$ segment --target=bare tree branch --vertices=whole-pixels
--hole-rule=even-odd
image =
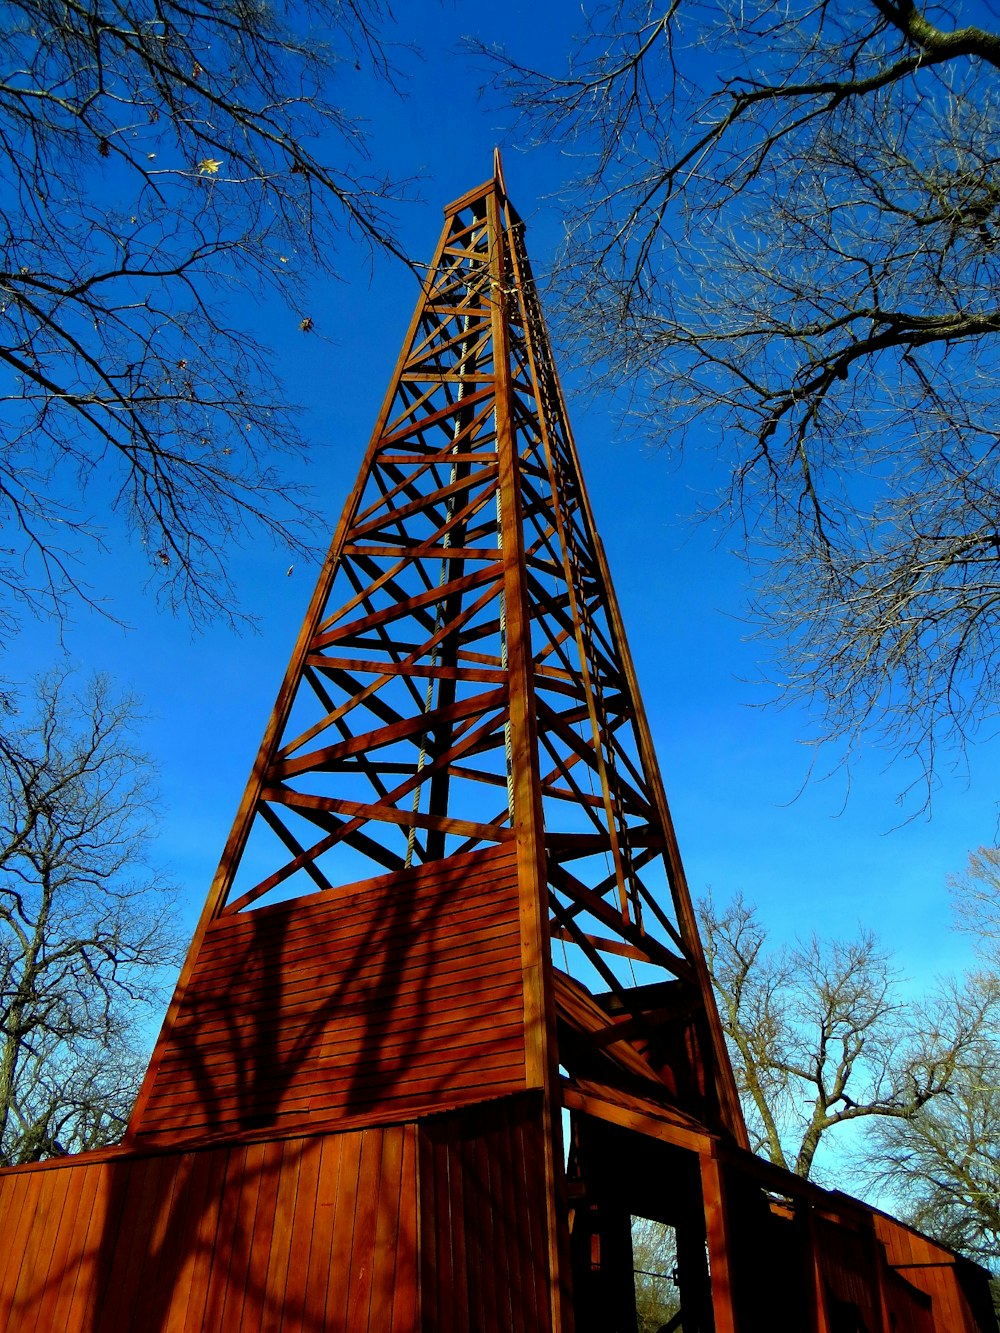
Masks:
[[[374,0],[289,7],[232,0],[210,5],[169,0],[145,10],[120,1],[7,0],[0,29],[0,145],[6,190],[0,225],[0,487],[0,624],[12,628],[19,608],[66,613],[77,598],[101,602],[81,574],[85,550],[109,539],[104,513],[111,510],[139,544],[150,579],[162,600],[199,618],[235,615],[227,545],[261,533],[298,549],[308,538],[308,511],[278,465],[282,455],[302,449],[295,418],[276,381],[271,353],[230,317],[268,292],[287,303],[290,337],[319,326],[309,291],[316,274],[333,275],[344,243],[398,256],[390,211],[398,191],[369,167],[361,124],[347,108],[352,81],[375,78],[393,93],[393,68],[384,36],[390,15]]]
[[[813,1174],[821,1145],[839,1125],[861,1119],[910,1121],[938,1098],[948,1097],[970,1052],[981,1044],[986,1010],[940,1002],[903,1006],[898,975],[886,951],[869,931],[847,941],[810,939],[790,948],[773,948],[755,911],[738,895],[721,909],[710,895],[697,906],[703,944],[750,1129],[771,1161],[806,1178]]]
[[[997,1126],[1000,1116],[1000,988],[995,972],[973,974],[964,984],[945,991],[927,1008],[928,1058],[954,1044],[954,1032],[968,1035],[948,1074],[948,1095],[926,1103],[910,1119],[879,1122],[868,1144],[865,1165],[869,1187],[893,1192],[914,1225],[995,1269],[1000,1248],[1000,1155],[997,1151]]]
[[[97,677],[82,693],[74,693],[65,673],[41,679],[27,715],[0,731],[0,1162],[8,1165],[92,1146],[114,1139],[126,1121],[143,1069],[141,1023],[156,1007],[180,953],[172,922],[172,892],[147,862],[153,796],[149,763],[131,741],[137,715],[134,700],[115,697],[107,681]]]
[[[631,385],[634,420],[666,448],[719,454],[718,516],[734,519],[761,571],[754,615],[765,633],[779,636],[775,672],[784,697],[808,701],[818,718],[815,738],[849,750],[863,724],[914,763],[927,802],[941,750],[962,744],[1000,710],[994,654],[997,646],[998,422],[1000,247],[1000,35],[979,26],[890,0],[722,6],[679,0],[653,14],[645,3],[602,7],[578,39],[565,74],[527,70],[513,53],[487,51],[496,86],[519,107],[536,135],[563,140],[580,169],[567,197],[568,237],[557,276],[563,329],[595,381]]]

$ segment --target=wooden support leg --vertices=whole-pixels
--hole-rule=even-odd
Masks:
[[[730,1239],[724,1186],[718,1160],[708,1152],[699,1154],[712,1294],[715,1333],[739,1333],[733,1306],[730,1272]]]
[[[893,1323],[889,1308],[887,1292],[886,1261],[885,1251],[874,1230],[873,1224],[869,1236],[877,1289],[879,1314],[881,1319],[881,1326],[875,1333],[890,1333]]]
[[[808,1250],[813,1278],[813,1312],[814,1320],[812,1333],[830,1333],[824,1280],[815,1224],[811,1208],[807,1202],[803,1202],[808,1241]]]

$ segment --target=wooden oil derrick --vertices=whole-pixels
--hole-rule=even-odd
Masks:
[[[745,1134],[663,791],[601,545],[596,535],[524,247],[523,227],[496,178],[449,206],[444,230],[359,476],[339,524],[213,886],[173,1009],[184,1002],[204,938],[240,937],[275,896],[337,895],[335,886],[389,873],[371,893],[406,899],[408,886],[472,873],[509,877],[524,983],[524,1085],[550,1090],[559,1063],[584,1079],[626,1077],[740,1143]],[[169,1017],[130,1130],[140,1137],[161,1125],[157,1071],[174,1025]],[[469,930],[495,930],[490,887],[481,901],[469,896]],[[557,1040],[557,1021],[574,1035]]]
[[[0,1260],[0,1330],[395,1330],[431,1333],[638,1333],[631,1219],[652,1218],[674,1237],[671,1288],[681,1309],[663,1327],[722,1333],[777,1327],[821,1333],[988,1329],[980,1271],[851,1199],[820,1190],[752,1159],[628,647],[583,482],[517,216],[496,161],[493,178],[447,207],[445,224],[356,484],[335,533],[122,1147],[64,1162],[0,1173],[0,1218],[9,1219],[10,1249]]]

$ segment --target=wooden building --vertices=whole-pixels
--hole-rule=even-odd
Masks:
[[[683,1333],[801,1330],[814,1333],[985,1333],[996,1328],[983,1271],[879,1212],[786,1174],[752,1157],[618,608],[588,503],[516,213],[507,200],[498,161],[493,178],[452,204],[368,450],[322,572],[122,1146],[0,1173],[0,1330],[87,1333],[258,1333],[571,1333],[636,1333],[631,1218],[648,1217],[673,1229]]]

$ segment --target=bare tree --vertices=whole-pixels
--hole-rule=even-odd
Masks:
[[[893,1192],[916,1226],[996,1269],[1000,1256],[1000,975],[1000,848],[983,846],[970,853],[966,870],[952,878],[951,886],[959,927],[972,936],[983,966],[939,998],[930,1031],[942,1041],[962,1023],[975,1031],[949,1080],[948,1095],[924,1106],[909,1121],[880,1124],[871,1139],[867,1165],[872,1186]]]
[[[807,1178],[813,1173],[820,1144],[841,1124],[868,1118],[907,1120],[948,1092],[963,1060],[981,1039],[983,1012],[941,1002],[904,1006],[898,976],[887,952],[868,931],[849,941],[822,941],[814,936],[792,948],[773,948],[756,913],[739,895],[721,909],[710,895],[699,904],[699,920],[708,965],[755,1146],[777,1164]]]
[[[849,746],[859,726],[868,722],[891,748],[918,761],[927,800],[940,746],[962,743],[998,711],[1000,501],[998,383],[1000,332],[1000,34],[963,21],[964,3],[925,10],[909,0],[754,0],[746,4],[673,0],[662,7],[638,1],[599,8],[562,74],[525,69],[514,53],[491,52],[496,80],[548,140],[562,139],[580,169],[568,207],[568,239],[559,275],[564,323],[594,370],[633,386],[632,410],[664,445],[716,446],[724,464],[720,512],[736,517],[751,550],[768,564],[754,612],[783,642],[778,670],[787,690],[821,710],[818,737]]]
[[[632,1218],[631,1231],[635,1292],[637,1333],[660,1333],[665,1328],[678,1327],[677,1321],[681,1309],[676,1279],[677,1263],[676,1236],[674,1228],[654,1220],[637,1216]]]
[[[107,681],[96,677],[82,692],[74,692],[65,674],[42,679],[24,717],[13,718],[0,736],[0,1164],[8,1165],[93,1146],[117,1137],[128,1115],[142,1071],[142,1023],[157,1011],[180,951],[172,926],[172,892],[148,862],[153,794],[149,762],[134,748],[133,732],[137,717],[134,700],[115,696]]]
[[[959,928],[973,938],[977,952],[992,972],[1000,973],[1000,846],[981,846],[969,853],[966,868],[960,873],[950,877],[949,885]]]
[[[276,460],[302,444],[272,369],[272,355],[241,322],[267,292],[287,301],[289,339],[323,326],[309,293],[317,273],[333,274],[343,241],[359,242],[370,253],[394,249],[388,212],[393,189],[367,165],[362,125],[349,107],[360,81],[393,82],[382,31],[388,12],[377,0],[319,0],[300,6],[227,0],[135,6],[124,0],[7,0],[0,9],[0,154],[5,201],[0,216],[0,457],[0,627],[11,627],[19,607],[64,612],[80,597],[101,600],[81,573],[80,555],[132,532],[160,597],[200,618],[234,611],[226,546],[253,531],[296,545],[304,538]],[[118,526],[109,537],[103,514],[117,510]]]
[[[911,1118],[878,1121],[867,1145],[865,1165],[871,1187],[890,1193],[912,1224],[995,1270],[1000,1256],[1000,1002],[1000,983],[995,975],[980,972],[945,998],[938,1008],[941,1031],[978,1020],[976,1039],[968,1044],[949,1078],[947,1094],[923,1105]]]

